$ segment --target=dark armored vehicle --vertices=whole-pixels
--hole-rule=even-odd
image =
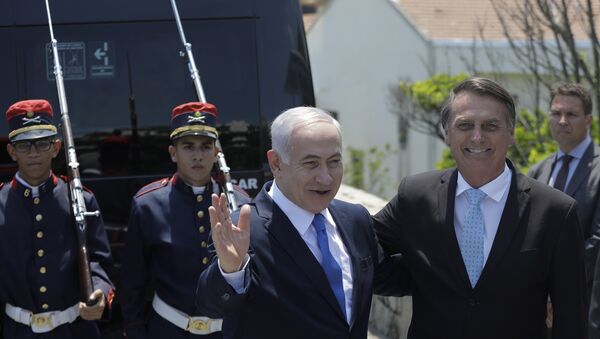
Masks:
[[[121,246],[132,196],[143,185],[171,174],[175,169],[168,156],[169,116],[172,107],[188,101],[196,101],[196,95],[185,60],[179,55],[182,47],[169,0],[106,0],[102,1],[62,0],[50,2],[65,82],[69,110],[81,172],[85,185],[94,191],[101,207],[113,247],[117,281]],[[300,7],[297,0],[179,0],[178,5],[187,39],[192,45],[207,100],[218,107],[221,141],[235,182],[254,195],[268,174],[265,153],[269,146],[268,125],[279,112],[293,106],[314,104],[312,82]],[[57,124],[60,117],[44,1],[36,0],[0,1],[0,108],[2,113],[16,100],[45,97],[53,104]],[[4,151],[0,151],[0,179],[5,182],[13,176],[16,166]],[[63,152],[54,170],[59,173],[66,172]],[[7,124],[0,123],[0,136],[7,136]],[[1,137],[0,148],[4,149],[8,139]]]

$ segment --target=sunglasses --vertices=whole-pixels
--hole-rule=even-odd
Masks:
[[[55,141],[54,139],[41,139],[37,140],[30,140],[13,142],[11,143],[18,153],[29,153],[33,145],[35,148],[38,152],[43,152],[47,151],[51,148]]]

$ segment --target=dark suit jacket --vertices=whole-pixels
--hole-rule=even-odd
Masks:
[[[554,304],[554,318],[553,339],[565,339],[584,338],[586,325],[585,278],[583,259],[583,242],[576,214],[576,204],[574,200],[546,185],[517,173],[509,162],[513,176],[507,200],[489,256],[477,285],[471,288],[454,229],[454,205],[458,170],[434,171],[405,178],[401,183],[397,194],[384,209],[374,217],[376,234],[386,254],[403,253],[405,264],[413,279],[413,316],[408,339],[536,339],[546,338],[546,301],[550,293]]]
[[[584,153],[566,189],[565,193],[574,198],[577,202],[577,209],[580,224],[585,243],[585,259],[588,282],[591,285],[594,272],[595,262],[598,255],[598,245],[600,238],[600,207],[599,203],[600,191],[600,148],[592,142]],[[542,182],[548,183],[555,163],[556,154],[553,154],[536,165],[529,171],[529,176]]]
[[[215,261],[201,276],[197,293],[198,307],[225,307],[223,333],[225,338],[291,339],[324,338],[330,339],[343,338],[366,338],[370,308],[375,279],[377,279],[377,291],[386,294],[395,289],[400,289],[402,285],[388,279],[386,284],[379,284],[379,279],[400,272],[388,270],[394,266],[386,264],[377,264],[381,254],[375,238],[369,213],[361,206],[335,200],[328,206],[351,258],[353,274],[353,298],[351,320],[348,324],[335,298],[322,268],[288,218],[272,200],[267,192],[272,182],[265,185],[252,204],[251,231],[251,258],[246,281],[248,289],[246,294],[236,295],[223,278]],[[375,278],[376,265],[378,269]]]

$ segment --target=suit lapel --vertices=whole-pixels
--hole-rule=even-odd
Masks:
[[[257,214],[264,219],[263,225],[271,236],[275,239],[283,251],[285,251],[296,265],[317,288],[319,292],[327,302],[344,321],[346,320],[333,293],[326,276],[321,266],[288,218],[283,212],[273,201],[267,192],[271,185],[267,184],[265,186],[257,196],[255,200],[255,205],[257,209]]]
[[[582,183],[584,179],[588,177],[591,171],[594,158],[598,156],[599,150],[592,141],[584,153],[567,186],[565,193],[569,195],[569,196],[573,196],[576,191]]]
[[[438,191],[438,214],[437,216],[438,224],[443,226],[441,234],[442,238],[441,243],[445,244],[448,257],[449,257],[453,272],[464,287],[470,291],[471,287],[469,279],[459,246],[454,225],[454,219],[455,199],[458,174],[458,170],[448,171],[443,174],[441,180],[441,185]],[[465,290],[461,288],[462,292]]]
[[[358,266],[360,258],[356,255],[360,253],[356,247],[356,244],[353,227],[353,221],[350,216],[340,211],[337,207],[334,199],[328,208],[335,222],[350,259],[352,268],[353,284],[352,295],[353,293],[353,305],[351,309],[350,324],[351,328],[357,316],[357,312],[365,307],[364,303],[366,302],[367,298],[365,298],[366,293],[373,293],[363,291],[366,284],[366,279],[371,278],[364,274],[359,274],[360,271]]]
[[[480,278],[476,286],[478,288],[485,283],[489,276],[492,276],[494,271],[505,254],[509,247],[515,234],[518,229],[523,215],[528,205],[530,187],[526,177],[516,171],[510,161],[507,162],[512,172],[512,178],[507,199],[495,237],[491,249]]]
[[[550,177],[556,161],[556,154],[554,154],[554,155],[546,159],[543,163],[541,168],[540,169],[540,174],[538,178],[536,179],[547,184],[549,183]]]

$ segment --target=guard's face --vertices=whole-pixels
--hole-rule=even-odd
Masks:
[[[177,172],[179,177],[189,184],[195,186],[204,186],[210,179],[211,171],[216,158],[217,150],[215,146],[215,140],[206,136],[185,136],[176,140],[174,145],[170,145],[168,149],[172,161],[177,164]]]
[[[574,96],[556,95],[552,101],[550,111],[550,127],[552,136],[557,142],[563,152],[569,152],[586,138],[592,123],[592,115],[584,113],[583,103],[580,98]]]
[[[514,134],[509,122],[507,109],[501,102],[490,96],[482,96],[468,92],[463,92],[456,97],[452,105],[452,110],[445,139],[457,163],[458,169],[469,184],[474,187],[479,187],[491,181],[503,172],[508,149],[514,142]]]
[[[341,183],[343,172],[341,138],[333,123],[319,122],[310,125],[301,127],[294,131],[290,140],[290,155],[289,164],[284,162],[278,153],[272,150],[267,153],[270,166],[277,184],[284,195],[298,206],[312,213],[318,213],[326,208],[337,193]]]
[[[50,175],[52,159],[56,157],[61,147],[61,141],[53,138],[47,138],[32,140],[19,141],[14,144],[7,144],[7,151],[13,160],[17,162],[19,171],[21,178],[31,185],[36,186],[44,182]]]

